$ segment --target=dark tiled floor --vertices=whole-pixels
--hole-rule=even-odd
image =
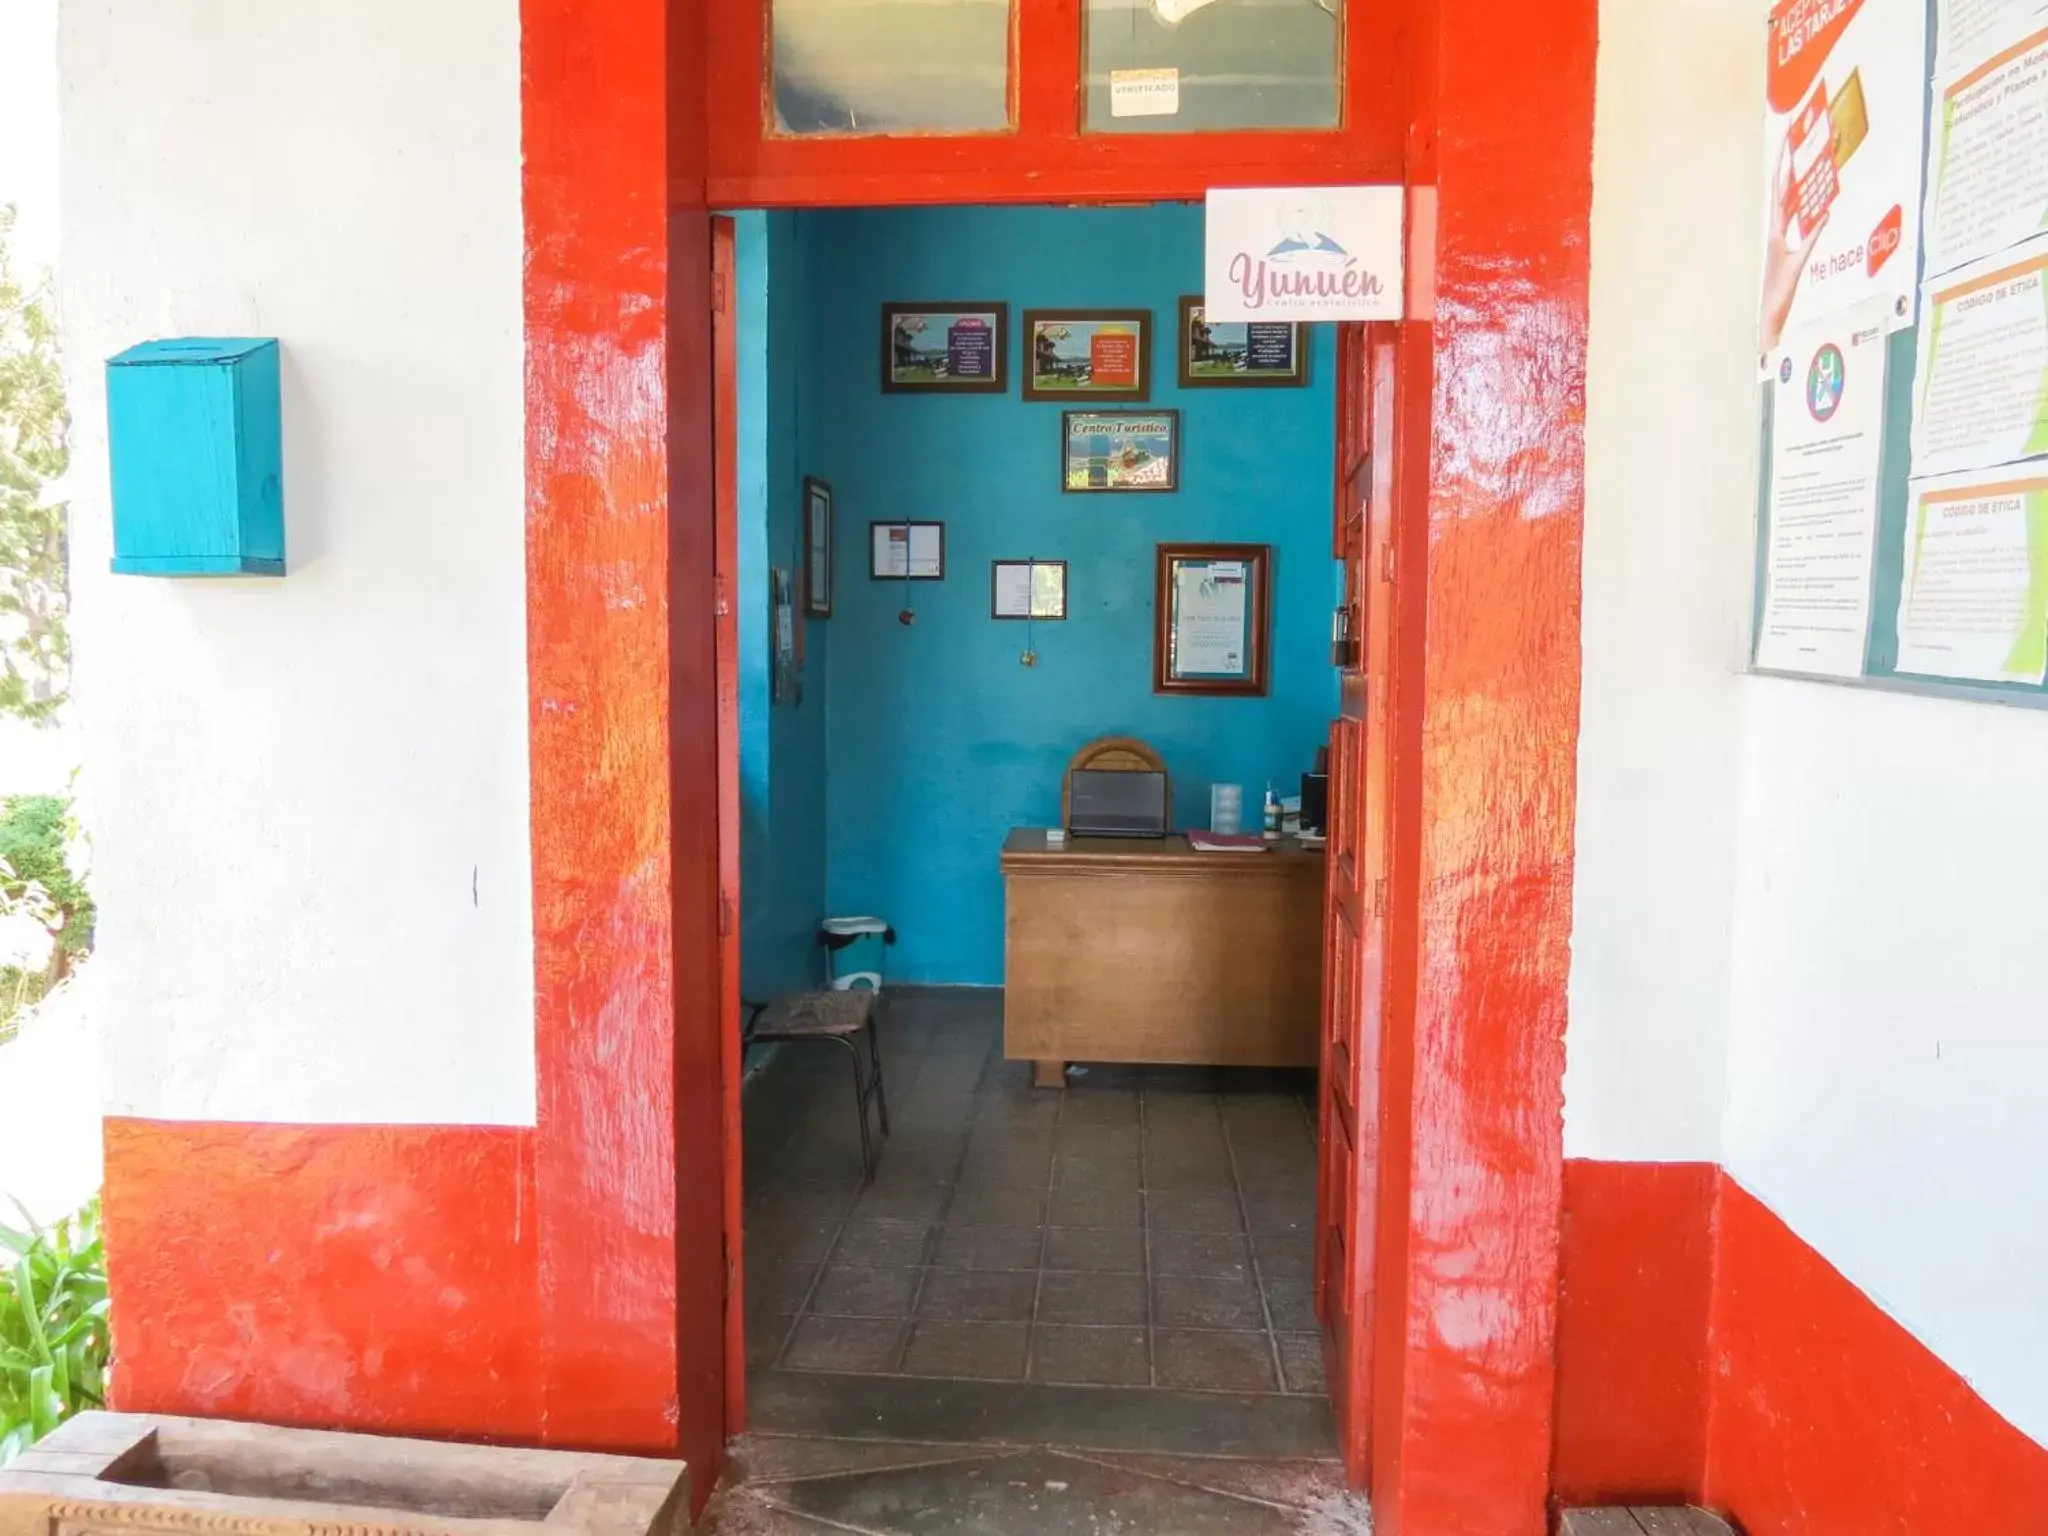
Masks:
[[[1001,1059],[999,992],[889,992],[881,1029],[894,1127],[874,1183],[861,1185],[849,1067],[837,1049],[790,1047],[749,1086],[747,1106],[747,1323],[753,1370],[1265,1396],[1322,1396],[1321,1354],[1312,1304],[1313,1122],[1305,1074],[1093,1067],[1060,1092],[1032,1089],[1030,1064]]]
[[[1206,1536],[1232,1533],[1298,1533],[1302,1536],[1369,1536],[1371,1525],[1363,1504],[1345,1495],[1337,1466],[1325,1461],[1252,1461],[1145,1454],[751,1436],[736,1445],[732,1478],[713,1506],[708,1528],[719,1536],[811,1536],[832,1531],[867,1536],[1036,1533],[1052,1536],[1115,1536],[1116,1532]]]

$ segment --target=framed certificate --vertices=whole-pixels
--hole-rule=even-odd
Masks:
[[[1067,563],[1063,560],[997,560],[991,562],[991,617],[1001,620],[1063,620],[1067,617],[1066,592]]]
[[[829,618],[832,614],[833,493],[829,483],[807,475],[804,480],[804,557],[802,586],[804,611],[810,617]]]
[[[870,579],[912,580],[943,580],[945,572],[944,524],[938,521],[876,522],[870,524],[871,546]]]
[[[1307,326],[1293,322],[1214,322],[1207,320],[1202,295],[1184,295],[1179,302],[1178,369],[1180,385],[1185,388],[1217,388],[1265,386],[1299,386],[1307,384]]]
[[[1156,550],[1153,685],[1155,693],[1201,695],[1263,695],[1268,692],[1271,546],[1248,544],[1160,544]]]

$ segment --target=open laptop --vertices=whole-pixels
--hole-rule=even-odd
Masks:
[[[1167,778],[1164,772],[1143,770],[1076,769],[1070,773],[1068,789],[1068,833],[1076,837],[1162,837],[1166,835]]]

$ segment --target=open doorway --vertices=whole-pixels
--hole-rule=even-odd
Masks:
[[[1330,327],[1303,327],[1292,363],[1189,328],[1182,300],[1200,289],[1200,207],[947,207],[741,213],[732,220],[729,300],[740,991],[749,1000],[828,985],[821,919],[872,913],[895,937],[840,962],[882,971],[881,1048],[891,1128],[871,1182],[865,1178],[848,1057],[803,1045],[751,1050],[744,1099],[743,1312],[751,1423],[794,1433],[841,1433],[852,1423],[910,1440],[977,1434],[1158,1450],[1284,1456],[1334,1453],[1315,1303],[1317,976],[1293,976],[1253,927],[1213,936],[1215,963],[1304,1009],[1291,1070],[1216,1066],[1253,1055],[1161,1050],[1099,1061],[1074,1048],[1061,1088],[1034,1087],[1035,1063],[1005,1038],[1006,892],[1000,854],[1011,831],[1064,826],[1066,772],[1078,748],[1106,736],[1136,740],[1164,762],[1175,830],[1210,826],[1212,785],[1238,785],[1246,829],[1258,833],[1265,789],[1292,798],[1340,707],[1330,648],[1337,354]],[[1155,687],[1158,546],[1215,543],[1264,547],[1269,579],[1262,690],[1185,694]],[[983,388],[892,381],[891,304],[938,314],[1002,311],[961,365]],[[1170,420],[1164,483],[1093,484],[1068,448],[1076,410]],[[1135,361],[1105,353],[1103,395],[1033,384],[1048,317],[1144,329]],[[1129,983],[1156,1001],[1204,982],[1133,966]],[[1027,569],[1023,617],[1005,617],[1004,566]],[[815,526],[821,486],[831,514],[829,543]],[[907,551],[892,565],[891,531],[907,524]],[[1075,378],[1080,355],[1045,368]],[[1320,923],[1319,872],[1307,921]]]

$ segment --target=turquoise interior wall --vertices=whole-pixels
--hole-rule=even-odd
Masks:
[[[801,526],[800,484],[807,374],[815,366],[804,345],[807,284],[797,218],[789,213],[746,212],[736,216],[736,288],[738,372],[738,572],[740,772],[742,811],[741,882],[742,990],[760,998],[812,984],[821,971],[815,936],[825,897],[825,674],[827,625],[806,623],[800,696],[773,702],[770,571],[799,569]]]
[[[830,665],[824,669],[826,891],[833,912],[885,914],[900,932],[890,971],[896,981],[998,985],[1003,962],[1000,844],[1009,827],[1056,822],[1063,765],[1082,742],[1107,732],[1140,735],[1164,753],[1172,774],[1176,824],[1205,825],[1212,781],[1242,782],[1250,811],[1269,777],[1287,793],[1325,738],[1337,698],[1327,647],[1335,584],[1329,537],[1334,427],[1333,337],[1318,328],[1308,388],[1179,390],[1171,342],[1179,295],[1199,290],[1203,213],[1198,205],[1131,209],[913,209],[807,213],[795,217],[806,305],[800,358],[789,363],[803,400],[795,458],[836,487],[836,617],[813,627],[812,680],[821,672],[817,631],[830,631]],[[1151,405],[1181,410],[1182,488],[1176,494],[1068,495],[1060,490],[1061,406],[1021,400],[1022,310],[1054,306],[1150,308],[1156,327]],[[1254,699],[1159,697],[1150,691],[1154,545],[1191,539],[1267,542],[1276,550],[1270,695]],[[886,300],[1000,299],[1011,305],[1008,394],[938,398],[880,393],[878,308]],[[1037,666],[1020,666],[1026,626],[990,619],[990,560],[1036,556],[1069,561],[1069,620],[1032,626]],[[946,581],[871,582],[866,559],[870,519],[936,518],[946,522]],[[796,510],[795,480],[786,493],[770,469],[772,506]],[[770,848],[786,847],[778,798]]]

